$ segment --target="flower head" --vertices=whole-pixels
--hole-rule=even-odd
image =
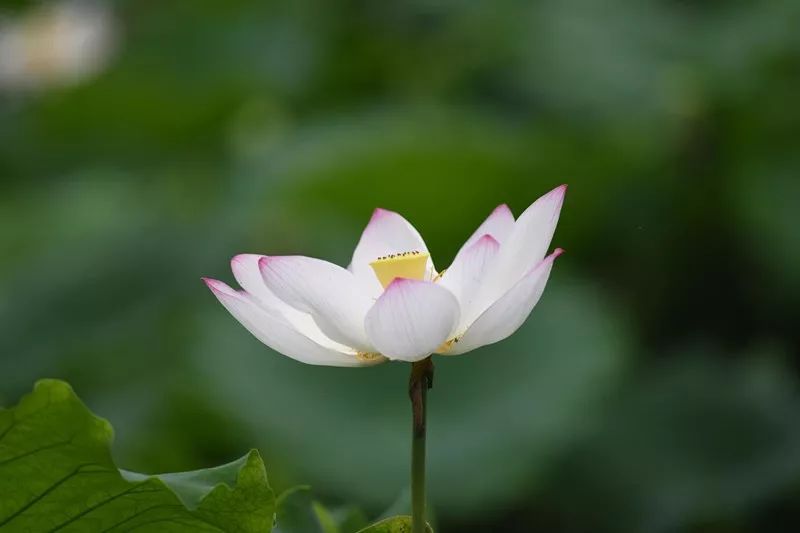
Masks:
[[[234,277],[242,288],[238,292],[219,280],[203,279],[227,310],[261,342],[289,357],[305,363],[336,366],[365,366],[389,360],[416,362],[432,354],[457,355],[507,338],[523,324],[544,291],[554,260],[563,252],[560,248],[547,255],[567,188],[562,185],[538,199],[516,220],[507,205],[498,206],[463,245],[449,268],[438,273],[422,238],[415,228],[398,213],[376,209],[359,242],[347,269],[319,259],[300,256],[265,256],[242,253],[231,260]]]

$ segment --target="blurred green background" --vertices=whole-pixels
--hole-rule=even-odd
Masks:
[[[570,532],[774,532],[800,529],[800,64],[800,3],[795,0],[745,1],[613,0],[336,2],[140,1],[49,3],[3,0],[0,14],[0,404],[11,405],[41,377],[61,377],[118,430],[114,453],[122,467],[147,472],[200,468],[230,460],[254,445],[262,451],[277,489],[308,482],[326,504],[354,503],[377,517],[406,491],[410,454],[406,364],[392,364],[358,370],[304,366],[266,349],[231,318],[202,284],[201,275],[233,282],[227,260],[239,252],[313,255],[345,265],[374,206],[400,211],[422,231],[440,269],[446,267],[463,241],[497,204],[507,202],[517,215],[539,196],[564,181],[571,185],[553,245],[565,247],[544,297],[525,326],[511,339],[459,358],[437,358],[437,384],[430,397],[429,480],[439,531]]]

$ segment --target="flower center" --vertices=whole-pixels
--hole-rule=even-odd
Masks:
[[[371,266],[381,284],[385,289],[395,278],[402,278],[418,280],[423,280],[425,275],[429,254],[417,251],[410,251],[381,257],[369,264]]]

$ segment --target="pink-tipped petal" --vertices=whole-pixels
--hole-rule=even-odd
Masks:
[[[340,343],[335,342],[323,333],[310,314],[296,309],[277,297],[265,284],[259,266],[260,260],[267,256],[255,254],[240,254],[231,259],[231,268],[238,283],[259,305],[268,311],[280,313],[298,331],[321,346],[345,352],[348,348]]]
[[[374,212],[357,245],[349,268],[369,294],[376,298],[383,292],[383,288],[370,267],[370,263],[383,256],[411,251],[428,252],[425,242],[413,225],[400,215],[392,211],[378,208]],[[434,271],[433,262],[429,258],[428,263],[428,271]]]
[[[511,232],[515,224],[515,220],[513,214],[510,209],[506,204],[502,204],[496,208],[491,213],[465,243],[457,254],[456,258],[476,243],[479,239],[485,235],[489,235],[495,239],[498,243],[502,243],[508,236]]]
[[[448,354],[456,355],[470,351],[482,346],[498,342],[513,334],[524,322],[540,299],[547,284],[554,260],[562,254],[563,250],[559,248],[543,260],[506,293],[481,314],[459,339],[459,342],[452,344]]]
[[[364,318],[373,302],[349,271],[331,263],[317,259],[299,256],[273,256],[260,258],[259,265],[262,277],[268,289],[287,304],[300,311],[309,314],[325,335],[337,342],[354,348],[365,353],[374,351],[367,338],[364,328]]]
[[[264,309],[247,293],[237,292],[221,281],[203,278],[205,282],[223,306],[252,334],[260,341],[274,350],[300,362],[317,365],[354,367],[382,362],[380,358],[370,361],[363,361],[356,357],[355,353],[336,350],[322,346],[295,329],[281,314]]]
[[[549,247],[558,222],[567,187],[566,185],[561,185],[538,199],[517,219],[513,229],[503,243],[501,248],[483,287],[481,298],[485,301],[494,301],[501,296],[527,273],[531,265],[536,265],[543,259]]]
[[[206,285],[215,295],[222,294],[233,296],[239,296],[239,292],[233,289],[225,283],[214,278],[202,277],[201,279]]]
[[[481,284],[501,246],[495,238],[487,234],[479,238],[469,247],[457,256],[453,263],[443,274],[439,284],[452,292],[460,303],[461,316],[458,330],[464,330],[487,307],[479,300]]]
[[[370,340],[380,353],[391,359],[413,362],[422,360],[433,352],[446,341],[458,323],[459,315],[459,305],[454,296],[446,289],[435,284],[428,282],[398,278],[390,284],[366,316],[365,324]]]
[[[259,260],[265,256],[257,254],[240,254],[235,256],[231,260],[231,269],[236,280],[239,285],[250,294],[266,304],[275,304],[278,299],[267,287],[264,282],[259,267]]]

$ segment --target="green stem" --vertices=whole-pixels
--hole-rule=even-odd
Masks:
[[[426,533],[426,485],[425,481],[426,459],[426,424],[427,390],[433,387],[433,360],[429,357],[413,364],[409,385],[409,393],[412,405],[412,466],[411,470],[412,506],[412,533]]]

